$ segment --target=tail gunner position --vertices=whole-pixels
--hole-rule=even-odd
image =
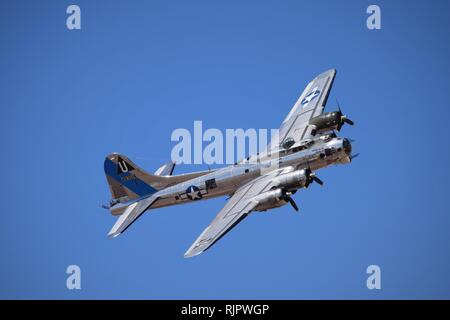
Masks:
[[[274,136],[265,153],[252,156],[234,165],[215,170],[204,171],[178,175],[172,175],[175,164],[170,162],[161,167],[153,174],[147,173],[125,156],[115,153],[107,156],[104,163],[104,169],[112,196],[110,203],[105,207],[119,217],[109,233],[109,237],[115,237],[122,233],[142,214],[148,210],[221,196],[230,196],[228,201],[212,222],[200,235],[187,251],[184,257],[191,257],[199,254],[206,250],[252,212],[269,210],[289,204],[298,212],[298,207],[291,196],[299,189],[306,188],[313,182],[323,185],[322,181],[316,176],[315,171],[333,164],[341,164],[350,163],[353,157],[351,144],[348,139],[338,137],[335,132],[340,130],[344,123],[353,125],[352,121],[342,114],[341,110],[323,113],[326,102],[337,71],[333,69],[320,74],[309,83],[292,109],[281,125],[278,135]]]

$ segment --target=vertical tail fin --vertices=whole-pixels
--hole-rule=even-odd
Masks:
[[[104,169],[111,193],[113,198],[122,201],[120,202],[131,200],[155,193],[158,190],[149,183],[150,175],[141,169],[125,156],[115,153],[114,153],[107,156],[104,163]]]

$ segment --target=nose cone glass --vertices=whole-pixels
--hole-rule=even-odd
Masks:
[[[348,156],[349,154],[350,156],[352,149],[352,147],[350,141],[346,138],[344,139],[343,140],[343,147],[344,149]]]

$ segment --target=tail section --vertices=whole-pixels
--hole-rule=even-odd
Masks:
[[[104,169],[113,199],[119,200],[122,202],[131,200],[155,193],[157,189],[149,183],[149,175],[141,169],[125,156],[114,153],[106,157],[104,164]]]
[[[172,185],[192,179],[196,177],[204,175],[212,171],[205,171],[173,176],[171,175],[175,165],[171,163],[166,164],[159,169],[155,174],[151,174],[140,168],[127,157],[117,153],[112,153],[105,158],[104,165],[104,169],[112,197],[109,208],[114,215],[122,214],[124,210],[119,210],[117,205],[117,210],[113,209],[115,205],[154,194],[158,191]]]

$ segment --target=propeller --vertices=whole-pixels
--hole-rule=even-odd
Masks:
[[[313,173],[309,166],[308,162],[308,167],[305,171],[306,180],[305,187],[307,187],[313,182],[315,182],[322,186],[325,183]],[[283,200],[287,203],[288,201],[295,211],[299,211],[299,208],[292,197],[291,197],[296,191],[297,190],[293,191],[282,190],[282,194],[280,198],[278,199]]]
[[[305,169],[305,174],[307,178],[305,185],[306,189],[313,181],[315,182],[322,186],[324,183],[321,179],[316,176],[314,172],[313,174],[308,164],[308,169]]]
[[[291,197],[292,193],[287,191],[283,190],[283,193],[280,199],[290,203],[294,210],[298,212],[299,210],[299,209],[293,198]]]
[[[337,106],[338,108],[338,112],[340,115],[341,120],[338,126],[337,130],[340,131],[341,128],[344,123],[346,123],[352,126],[354,125],[354,122],[345,115],[343,115],[343,114],[340,107],[339,101],[336,99]]]

